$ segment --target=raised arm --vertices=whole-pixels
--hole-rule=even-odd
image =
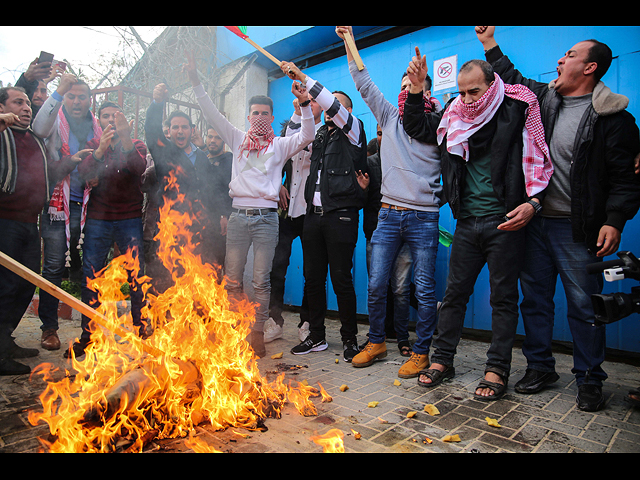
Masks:
[[[409,95],[405,104],[403,124],[406,133],[412,138],[425,143],[435,144],[437,141],[437,131],[443,112],[424,114],[424,82],[428,73],[428,69],[426,61],[426,56],[422,56],[418,47],[416,47],[416,54],[408,66],[407,73],[411,83]]]
[[[218,133],[227,145],[234,151],[244,137],[245,133],[233,126],[219,111],[202,85],[198,73],[196,61],[193,52],[184,51],[187,61],[183,69],[187,74],[191,83],[198,102],[207,121]]]
[[[293,79],[299,81],[306,86],[310,96],[315,99],[325,112],[327,116],[331,118],[336,126],[341,129],[353,145],[360,146],[361,129],[360,122],[351,114],[351,107],[346,107],[327,89],[321,84],[300,71],[293,63],[287,62],[283,62],[281,67],[284,73]]]

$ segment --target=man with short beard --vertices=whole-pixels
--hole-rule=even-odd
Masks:
[[[205,213],[204,200],[204,193],[207,187],[203,182],[196,166],[208,161],[206,153],[196,147],[191,140],[193,129],[190,117],[184,112],[177,110],[168,115],[167,121],[168,131],[166,135],[163,126],[163,117],[166,103],[169,98],[168,86],[162,83],[155,87],[153,93],[153,101],[148,110],[145,125],[146,144],[154,162],[158,191],[158,205],[154,212],[146,213],[156,218],[154,222],[157,226],[159,210],[168,199],[177,200],[178,191],[165,191],[172,175],[175,176],[180,195],[184,195],[186,199],[173,207],[189,214],[193,221],[191,233],[195,244],[201,243],[202,226],[198,220]],[[146,272],[152,280],[152,287],[157,294],[164,291],[172,284],[171,275],[151,250],[150,269]],[[156,227],[153,237],[157,231]]]
[[[576,403],[579,410],[591,412],[601,410],[606,404],[602,389],[607,376],[603,367],[606,345],[606,326],[596,323],[591,298],[603,290],[603,275],[590,275],[585,267],[617,252],[626,223],[636,215],[640,207],[640,179],[634,172],[634,160],[640,148],[640,137],[635,118],[627,111],[629,100],[606,87],[602,80],[612,63],[613,53],[607,45],[594,39],[582,41],[572,46],[557,62],[558,77],[549,84],[526,78],[502,51],[495,38],[495,26],[476,26],[476,34],[485,51],[486,59],[507,82],[526,86],[536,94],[541,105],[544,128],[556,172],[552,179],[540,213],[527,228],[527,247],[521,281],[523,300],[520,307],[526,335],[522,350],[527,360],[526,374],[514,387],[521,394],[536,394],[558,380],[552,349],[554,321],[554,296],[558,276],[563,283],[567,301],[567,318],[573,341],[574,373],[578,390]]]
[[[36,273],[40,273],[40,236],[38,230],[38,217],[50,195],[49,180],[54,183],[74,169],[81,156],[90,152],[82,151],[73,157],[66,157],[59,161],[51,161],[43,141],[34,134],[30,127],[32,113],[29,100],[23,88],[8,87],[0,90],[0,231],[0,251]],[[35,286],[0,266],[0,375],[17,375],[30,373],[29,367],[14,360],[38,355],[37,349],[26,349],[15,345],[12,335],[27,309],[35,291]]]
[[[93,188],[87,211],[87,219],[83,249],[82,301],[88,305],[96,305],[98,300],[97,293],[87,287],[87,282],[107,265],[107,259],[114,242],[122,254],[132,249],[132,255],[139,260],[140,271],[144,272],[144,256],[142,224],[142,215],[143,195],[140,189],[141,177],[145,170],[147,149],[142,141],[130,138],[131,127],[124,116],[120,106],[111,102],[105,102],[98,111],[98,119],[103,130],[101,140],[93,139],[86,145],[94,151],[77,167],[81,177],[86,180],[98,179],[97,185]],[[137,279],[129,272],[132,318],[138,334],[143,337],[146,335],[141,317],[141,310],[143,306],[143,294]],[[81,356],[90,341],[90,319],[83,314],[82,319],[82,336],[73,346],[76,357]]]
[[[229,194],[229,183],[231,182],[233,153],[225,151],[225,143],[215,129],[209,127],[206,132],[205,143],[207,154],[207,161],[197,162],[196,167],[203,180],[208,186],[205,193],[208,232],[203,235],[202,253],[206,262],[215,266],[222,275],[226,253],[226,240],[228,220],[232,212],[232,200]]]

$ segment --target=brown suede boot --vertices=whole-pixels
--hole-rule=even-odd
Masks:
[[[400,369],[398,375],[400,378],[407,379],[415,378],[419,376],[420,372],[428,368],[430,364],[428,355],[424,355],[418,354],[414,352],[411,357]]]
[[[387,352],[386,343],[378,344],[368,343],[362,352],[361,352],[352,359],[352,365],[356,368],[364,368],[372,365],[376,360],[383,359],[387,357]]]

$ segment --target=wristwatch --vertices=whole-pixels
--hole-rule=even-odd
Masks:
[[[301,107],[305,107],[308,106],[311,102],[311,100],[308,100],[298,105]]]
[[[542,210],[542,205],[532,200],[529,200],[527,203],[533,206],[535,212],[534,216],[535,215],[539,214]]]

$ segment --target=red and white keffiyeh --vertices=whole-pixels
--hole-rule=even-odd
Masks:
[[[243,142],[240,146],[240,154],[254,150],[258,151],[258,156],[261,151],[267,149],[271,144],[275,138],[275,134],[273,128],[269,119],[261,115],[257,115],[250,118],[250,122],[251,126],[249,130],[246,134]]]
[[[425,103],[425,113],[437,112],[441,110],[441,106],[439,102],[436,98],[430,98],[425,95],[423,95]],[[404,117],[404,112],[405,104],[408,98],[409,93],[409,89],[405,89],[399,94],[398,101],[398,106],[400,114],[400,118],[403,119]]]
[[[525,126],[523,130],[523,169],[525,177],[527,196],[532,197],[546,188],[554,171],[544,133],[538,100],[534,93],[524,85],[511,85],[505,84],[499,75],[495,74],[495,81],[486,93],[477,101],[471,104],[465,104],[460,97],[456,98],[444,115],[437,132],[439,145],[441,145],[446,135],[447,141],[447,151],[459,156],[468,161],[469,153],[468,142],[470,137],[490,121],[495,115],[502,103],[505,95],[517,100],[526,102],[529,106],[525,113]]]
[[[67,242],[66,262],[65,267],[69,269],[71,260],[70,251],[70,209],[69,205],[70,197],[70,175],[56,185],[50,201],[48,210],[51,220],[65,221],[66,240]],[[60,154],[61,158],[71,154],[69,145],[70,127],[62,108],[61,108],[58,114],[58,128],[62,143]],[[83,200],[81,220],[81,232],[78,248],[79,250],[83,242],[84,235],[83,230],[86,222],[87,206],[91,190],[90,186],[86,183],[83,195]],[[91,114],[93,122],[93,132],[95,138],[100,138],[102,134],[102,130],[96,118]]]

